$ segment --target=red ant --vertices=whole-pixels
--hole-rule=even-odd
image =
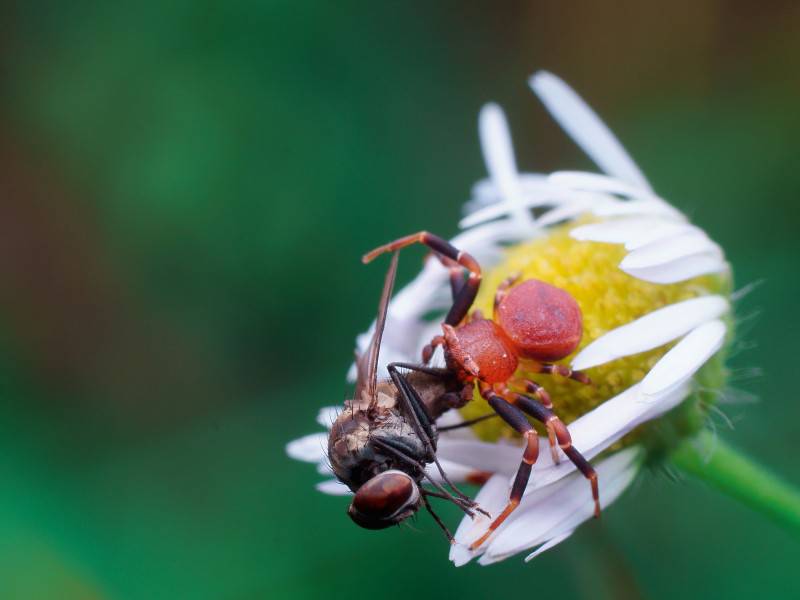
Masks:
[[[472,398],[475,385],[497,415],[524,437],[526,445],[505,509],[494,519],[485,533],[469,546],[471,550],[477,549],[520,503],[539,453],[539,437],[525,415],[531,416],[546,427],[554,461],[558,462],[557,444],[590,482],[595,506],[595,517],[600,514],[597,474],[591,465],[572,444],[568,429],[552,410],[552,403],[546,390],[536,382],[514,376],[522,361],[526,372],[557,374],[587,384],[591,382],[585,374],[551,362],[562,359],[576,350],[582,336],[582,314],[576,300],[566,291],[536,279],[519,282],[519,276],[509,278],[500,285],[495,295],[493,319],[485,319],[478,310],[468,314],[480,287],[482,270],[476,260],[438,236],[424,231],[394,241],[375,249],[362,257],[365,264],[384,252],[395,252],[414,243],[425,244],[449,270],[454,302],[442,325],[443,335],[437,336],[423,350],[423,363],[428,364],[436,346],[443,346],[448,376],[455,376],[462,385],[460,394],[461,406]],[[464,282],[463,268],[470,274]]]

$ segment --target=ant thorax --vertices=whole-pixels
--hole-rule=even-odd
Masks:
[[[390,382],[379,383],[375,402],[371,405],[367,399],[352,400],[345,403],[345,408],[333,424],[329,437],[328,453],[331,467],[336,477],[354,491],[375,475],[386,470],[397,469],[409,472],[408,464],[398,464],[396,457],[385,454],[374,441],[391,439],[393,445],[403,447],[407,455],[415,457],[424,455],[425,451],[424,445],[397,406],[396,389]],[[422,473],[408,473],[416,478]]]

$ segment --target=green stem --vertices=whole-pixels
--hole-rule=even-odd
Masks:
[[[800,492],[767,470],[714,436],[709,432],[705,431],[694,438],[683,442],[671,455],[672,462],[680,469],[702,480],[708,484],[771,518],[800,537]]]

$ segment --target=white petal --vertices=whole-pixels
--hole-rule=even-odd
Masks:
[[[677,406],[687,397],[691,389],[688,383],[684,383],[645,401],[642,397],[640,385],[635,385],[597,407],[568,426],[575,447],[589,460],[593,458],[644,422],[655,418]],[[572,462],[563,458],[558,465],[553,463],[546,438],[541,438],[540,443],[540,454],[528,487],[529,491],[543,488],[573,473],[576,469]]]
[[[624,243],[627,250],[635,250],[659,240],[686,233],[695,232],[700,232],[701,230],[695,226],[681,221],[660,220],[659,222],[649,227],[638,232],[638,235],[633,236]]]
[[[347,495],[351,495],[352,491],[347,486],[335,479],[331,479],[319,483],[315,486],[318,491],[331,495],[342,496]]]
[[[445,446],[451,441],[460,440],[477,441],[476,435],[470,427],[462,427],[449,431],[441,431],[441,428],[460,424],[465,420],[457,410],[448,410],[436,420],[436,425],[440,428],[439,439],[439,445],[445,444]]]
[[[572,368],[577,369],[585,369],[606,363],[618,358],[635,354],[656,348],[682,336],[699,325],[725,314],[729,307],[727,300],[721,296],[705,296],[676,303],[654,311],[640,318],[606,333],[584,348],[572,361]]]
[[[333,474],[332,468],[329,460],[326,458],[318,463],[317,462],[317,466],[316,470],[318,474],[328,477],[332,476]]]
[[[547,504],[551,498],[556,498],[564,489],[570,485],[571,480],[570,476],[559,480],[553,483],[531,491],[527,491],[522,502],[529,504],[532,502]],[[516,511],[511,514],[503,525],[495,531],[481,547],[474,551],[470,552],[471,556],[477,556],[482,554],[491,548],[492,543],[508,524],[510,520],[519,515]],[[472,543],[486,531],[486,528],[490,521],[488,520],[469,532],[470,536],[465,537],[463,541],[457,538],[457,543],[461,543],[467,546]],[[507,484],[496,512],[490,513],[495,515],[506,506],[510,495],[511,487],[507,479]]]
[[[546,212],[539,217],[535,222],[541,227],[553,225],[563,221],[571,220],[583,213],[587,211],[586,207],[579,204],[572,204],[570,205],[560,206]]]
[[[637,384],[571,423],[569,427],[575,445],[586,455],[593,456],[605,449],[637,426],[660,415],[676,406],[686,398],[690,391],[689,384],[668,389],[643,403],[641,396],[641,384]]]
[[[505,115],[499,106],[492,103],[484,106],[480,112],[479,121],[479,133],[484,157],[489,173],[501,196],[514,204],[516,218],[526,221],[531,221],[531,216],[527,209],[520,203],[522,199],[512,141]]]
[[[298,460],[317,463],[322,462],[326,457],[327,441],[328,433],[314,433],[292,441],[286,445],[286,453],[292,458]]]
[[[575,529],[572,529],[555,537],[540,546],[536,550],[524,558],[525,562],[529,562],[541,554],[549,550],[558,545],[570,537],[574,533]]]
[[[570,231],[570,236],[577,240],[624,244],[627,250],[631,250],[665,237],[698,230],[697,228],[687,223],[656,217],[634,217],[609,220],[578,227]]]
[[[701,231],[695,230],[658,240],[630,252],[619,265],[622,270],[641,269],[670,263],[686,257],[698,254],[710,254],[722,257],[722,250]]]
[[[469,551],[468,545],[487,527],[491,520],[480,513],[475,513],[474,520],[465,515],[454,535],[456,542],[450,548],[449,558],[457,567],[465,564],[480,552]],[[474,499],[482,509],[491,514],[498,514],[504,507],[508,500],[508,478],[502,475],[497,475],[490,478]]]
[[[727,329],[724,322],[720,320],[715,320],[697,327],[664,355],[645,377],[641,384],[642,393],[647,396],[658,394],[688,380],[709,359],[722,347],[726,335]]]
[[[524,497],[519,507],[499,529],[490,541],[485,553],[480,564],[490,564],[526,549],[549,541],[575,529],[578,525],[592,517],[594,508],[586,479],[576,472],[558,488],[557,492],[546,497],[538,492]],[[613,455],[596,465],[600,487],[600,501],[603,508],[611,504],[631,482],[639,468],[641,453],[638,448],[629,448]]]
[[[543,179],[529,182],[525,184],[519,199],[514,201],[502,197],[496,202],[488,205],[470,214],[459,222],[459,227],[468,228],[507,215],[514,214],[523,206],[527,215],[527,209],[548,205],[554,205],[566,202],[571,202],[590,196],[586,194],[577,193],[565,188],[554,185]]]
[[[649,200],[631,200],[629,201],[620,201],[602,204],[592,209],[593,214],[602,217],[628,216],[639,215],[645,216],[648,215],[659,216],[679,220],[686,218],[679,211],[665,202]]]
[[[472,201],[476,203],[476,206],[485,206],[500,201],[502,198],[500,190],[496,187],[495,183],[490,177],[479,181],[474,184],[471,191],[472,195]],[[518,173],[517,179],[523,194],[532,186],[535,188],[535,186],[547,180],[547,176],[537,173]]]
[[[622,219],[614,219],[582,226],[570,230],[570,237],[580,241],[590,241],[617,244],[622,244],[635,237],[643,230],[658,224],[662,219],[648,218],[626,218]]]
[[[541,70],[529,79],[529,84],[554,118],[595,163],[608,174],[649,190],[650,186],[645,177],[617,139],[595,113],[569,86],[556,76]]]
[[[654,283],[665,284],[680,282],[702,275],[726,271],[728,266],[724,259],[716,252],[711,253],[697,254],[658,265],[639,268],[622,268],[623,271],[636,278]]]
[[[476,440],[472,441],[455,439],[448,439],[443,437],[438,444],[437,457],[463,465],[469,466],[473,470],[494,473],[504,473],[508,475],[513,474],[518,467],[522,451],[520,446],[502,442],[490,443]]]
[[[468,466],[439,458],[440,463],[449,480],[455,483],[464,482],[468,480],[468,476],[475,472],[473,468]],[[426,468],[427,473],[431,478],[440,483],[444,482],[438,469],[435,464],[429,464]]]
[[[335,420],[337,419],[342,410],[343,406],[331,406],[327,407],[323,407],[319,412],[316,419],[317,423],[326,428],[326,429],[330,429]]]
[[[616,178],[601,174],[578,171],[557,171],[550,174],[548,178],[553,183],[574,189],[606,193],[633,198],[664,201],[649,190]]]

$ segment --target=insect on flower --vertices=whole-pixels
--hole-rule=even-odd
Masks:
[[[426,368],[411,364],[395,363],[388,366],[390,380],[378,382],[377,367],[387,308],[394,282],[398,257],[395,252],[387,273],[379,306],[375,330],[367,351],[357,359],[358,373],[355,394],[332,425],[328,441],[328,454],[331,467],[337,478],[355,493],[347,512],[356,524],[369,529],[382,529],[398,523],[413,515],[423,504],[452,541],[453,537],[429,505],[428,495],[452,501],[471,516],[476,505],[449,480],[436,457],[437,431],[435,421],[456,397],[453,391],[458,382],[446,370]],[[428,464],[435,464],[444,485],[425,472]],[[426,490],[420,484],[425,478],[437,491]],[[400,368],[411,369],[411,373],[401,372]]]
[[[351,374],[362,390],[353,402],[369,407],[369,398],[402,409],[416,393],[430,418],[437,461],[422,452],[414,469],[382,454],[380,467],[362,475],[357,486],[324,450],[332,433],[313,433],[291,442],[286,450],[293,458],[315,463],[321,475],[333,470],[338,479],[317,483],[318,490],[331,494],[350,494],[378,474],[395,468],[411,476],[417,488],[391,475],[400,500],[382,511],[391,523],[422,502],[414,494],[423,478],[446,484],[444,470],[450,481],[482,484],[475,500],[493,519],[462,500],[459,504],[474,517],[461,519],[449,557],[457,567],[474,559],[486,566],[531,548],[527,561],[565,541],[579,526],[620,497],[647,463],[657,464],[677,446],[702,431],[725,384],[725,351],[732,336],[732,271],[720,246],[659,195],[605,124],[575,92],[554,75],[540,71],[529,84],[563,128],[604,172],[527,173],[518,171],[507,123],[500,107],[489,103],[480,112],[479,132],[489,177],[475,184],[457,235],[448,242],[426,233],[401,238],[366,255],[367,260],[418,242],[428,246],[438,260],[428,260],[421,272],[383,307],[375,326],[356,340],[361,358]],[[321,410],[316,422],[327,428],[340,409]],[[483,401],[470,401],[479,393],[502,418],[489,420]],[[372,384],[376,397],[362,391],[380,375],[388,381]],[[398,417],[411,425],[410,412],[401,410]],[[364,409],[351,404],[343,414]]]
[[[569,431],[555,413],[548,393],[537,382],[517,376],[520,360],[526,361],[526,372],[561,375],[586,384],[591,383],[585,374],[551,362],[566,357],[576,349],[582,338],[582,316],[578,303],[565,291],[535,278],[519,282],[519,275],[507,278],[498,288],[495,295],[493,320],[487,319],[478,311],[468,314],[480,288],[481,270],[475,259],[436,235],[424,231],[397,240],[376,249],[364,256],[365,263],[386,252],[395,252],[416,242],[428,246],[450,271],[453,303],[442,325],[443,335],[435,337],[423,350],[423,363],[428,364],[436,346],[443,346],[447,369],[429,371],[434,376],[439,371],[446,380],[456,379],[461,385],[459,395],[465,403],[471,399],[476,386],[496,414],[524,438],[525,448],[506,506],[470,548],[475,550],[500,526],[519,504],[539,454],[539,438],[527,415],[540,422],[547,428],[553,462],[558,463],[557,443],[567,456],[590,482],[596,517],[600,514],[597,473],[572,443]],[[467,281],[463,280],[462,269],[469,271]]]

